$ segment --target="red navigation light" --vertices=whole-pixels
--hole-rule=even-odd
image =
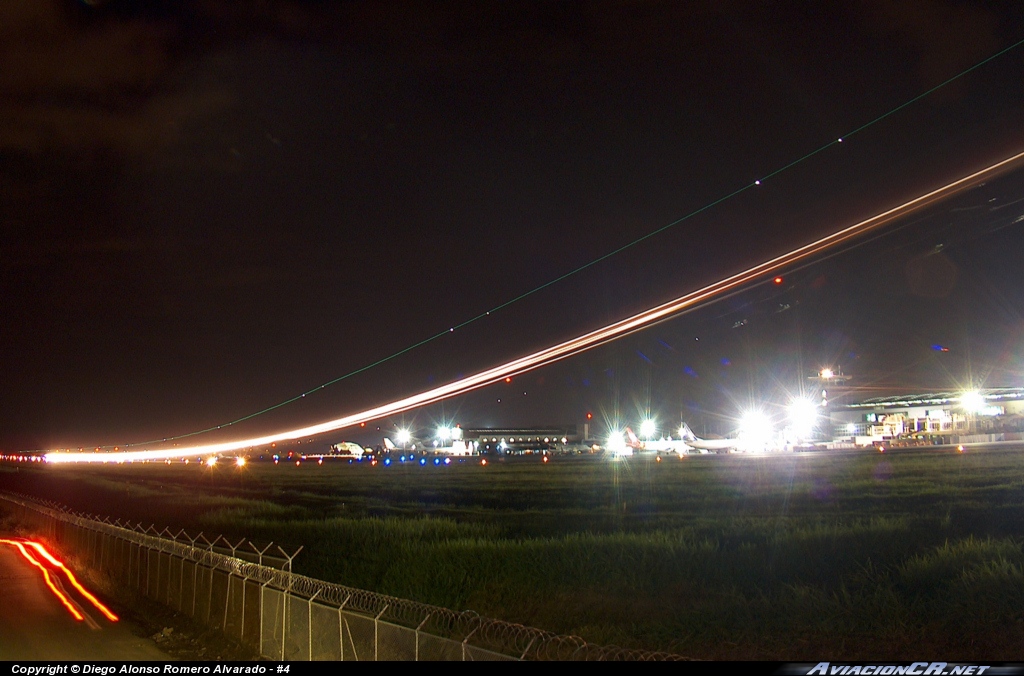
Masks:
[[[587,420],[591,420],[593,416],[592,413],[588,412],[586,415]]]
[[[511,377],[507,377],[504,379],[505,383],[511,383],[512,380]]]
[[[360,425],[360,427],[365,427],[366,425],[366,423],[365,422],[361,422]]]
[[[781,285],[784,281],[783,277],[779,276],[777,276],[773,279],[773,283],[777,285]]]

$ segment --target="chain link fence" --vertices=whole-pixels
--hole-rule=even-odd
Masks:
[[[290,572],[293,555],[281,550],[282,557],[270,557],[253,546],[259,562],[238,556],[240,547],[218,537],[213,543],[200,535],[193,539],[181,530],[176,534],[71,512],[56,504],[14,494],[0,493],[5,505],[64,550],[73,552],[87,565],[108,575],[113,581],[183,613],[255,649],[265,658],[288,660],[485,660],[686,660],[674,654],[597,646],[580,639],[480,616],[470,611],[460,612],[314,579]]]

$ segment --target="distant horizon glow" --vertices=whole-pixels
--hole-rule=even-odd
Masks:
[[[993,177],[1022,163],[1023,151],[827,236],[663,304],[583,335],[436,388],[367,410],[303,428],[246,439],[179,448],[157,448],[136,451],[46,452],[45,459],[49,463],[112,462],[182,458],[236,451],[315,436],[405,412],[473,391],[562,360],[630,334],[648,326],[696,307],[748,284],[771,278],[788,266],[798,263],[860,236]]]

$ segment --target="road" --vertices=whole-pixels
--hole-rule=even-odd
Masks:
[[[77,620],[47,585],[41,571],[26,560],[15,546],[1,544],[0,552],[0,660],[155,660],[166,661],[174,659],[157,648],[152,640],[135,636],[124,621],[111,622],[85,598],[75,591],[58,569],[48,566],[52,579],[62,581],[59,585],[85,619]]]

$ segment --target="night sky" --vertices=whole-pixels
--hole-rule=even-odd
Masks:
[[[82,2],[37,0],[0,5],[0,450],[121,444],[182,434],[236,420],[354,371],[529,292],[782,168],[1023,39],[1020,3],[862,0],[847,3],[635,2],[388,3],[275,1]],[[599,420],[633,421],[648,410],[673,429],[682,417],[699,429],[728,433],[728,418],[749,401],[781,402],[822,365],[840,365],[859,387],[916,392],[973,385],[1024,385],[1024,231],[1024,173],[1019,171],[912,219],[888,235],[682,317],[554,366],[370,429],[334,434],[370,442],[402,423],[425,429],[442,420],[480,426],[579,423],[588,410]],[[609,258],[417,349],[231,429],[231,437],[274,431],[351,413],[470,374],[676,297],[1024,149],[1024,50],[1023,45],[770,179]]]

